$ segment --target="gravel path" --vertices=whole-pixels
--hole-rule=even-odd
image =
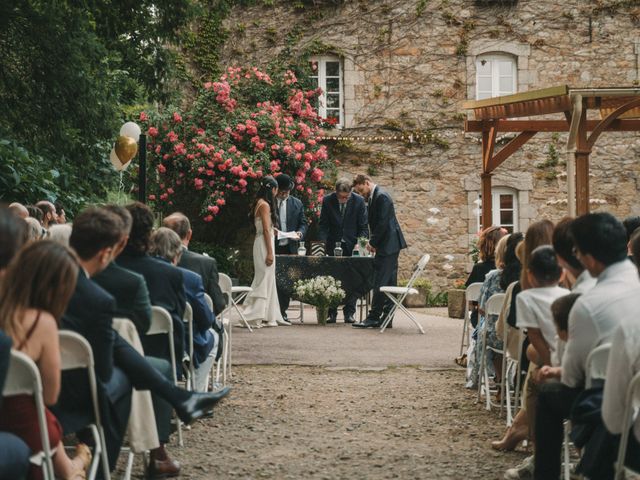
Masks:
[[[305,324],[250,332],[234,327],[234,363],[231,395],[216,407],[214,418],[202,420],[184,433],[185,448],[169,445],[170,454],[184,465],[181,478],[198,479],[467,479],[489,480],[502,478],[504,470],[520,462],[525,452],[501,453],[492,450],[488,443],[503,433],[504,421],[496,411],[488,412],[475,403],[475,393],[463,388],[464,371],[451,362],[459,348],[461,321],[447,318],[442,309],[422,309],[414,312],[427,334],[421,336],[406,318],[396,317],[394,328],[381,335],[373,330],[359,331],[341,323],[325,327],[314,325],[312,312],[305,313]],[[137,457],[135,470],[141,479],[141,461]]]

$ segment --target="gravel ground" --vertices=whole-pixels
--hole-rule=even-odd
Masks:
[[[463,388],[463,371],[459,369],[432,369],[418,366],[360,368],[297,366],[244,365],[235,367],[232,394],[215,409],[215,417],[201,421],[185,432],[185,448],[170,446],[170,453],[183,464],[182,478],[200,479],[257,478],[282,479],[494,479],[501,478],[505,469],[519,463],[525,456],[524,452],[500,453],[492,451],[488,443],[502,434],[504,422],[496,412],[488,412],[474,403],[474,394]],[[141,469],[139,458],[135,469],[140,475]]]

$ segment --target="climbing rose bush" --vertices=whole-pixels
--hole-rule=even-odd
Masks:
[[[257,68],[230,67],[217,82],[205,82],[189,110],[172,110],[162,115],[142,112],[139,121],[147,139],[149,173],[148,178],[148,200],[155,208],[166,211],[179,209],[183,202],[197,202],[203,221],[210,222],[224,209],[231,195],[252,195],[260,179],[266,175],[289,174],[295,183],[293,194],[302,200],[309,215],[319,215],[319,204],[324,194],[323,180],[328,172],[335,169],[336,162],[328,158],[326,147],[318,142],[323,133],[320,127],[321,120],[315,107],[320,90],[307,90],[299,83],[295,73],[289,70],[275,79]]]

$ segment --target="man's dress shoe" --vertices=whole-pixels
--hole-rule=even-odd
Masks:
[[[159,459],[150,459],[147,470],[146,478],[152,480],[156,480],[180,476],[181,466],[177,461],[173,460],[167,456],[167,457],[161,460]]]
[[[344,322],[346,324],[355,324],[355,319],[353,315],[349,315],[345,317]]]
[[[337,319],[337,314],[335,315],[330,314],[327,319],[326,322],[327,324],[332,323],[336,323]]]
[[[205,415],[217,403],[223,398],[228,395],[230,391],[230,387],[226,387],[219,391],[214,393],[192,393],[190,397],[180,404],[174,407],[176,413],[182,422],[186,424],[190,424],[195,420]]]
[[[358,328],[379,328],[381,324],[380,321],[368,318],[364,321],[366,322],[358,323],[354,323],[351,327]]]

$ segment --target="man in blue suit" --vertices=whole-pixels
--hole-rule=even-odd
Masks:
[[[326,251],[328,255],[332,255],[337,241],[341,243],[344,255],[350,257],[359,237],[368,237],[368,227],[365,200],[359,195],[351,192],[351,182],[345,178],[337,180],[336,191],[324,197],[319,222],[319,239],[326,241]],[[345,323],[354,323],[357,297],[350,292],[346,292],[343,311]],[[335,323],[337,316],[337,308],[330,308],[327,323]]]
[[[407,245],[395,215],[393,201],[388,193],[375,184],[369,176],[360,174],[353,181],[353,189],[368,201],[368,219],[370,230],[369,244],[368,249],[375,254],[374,267],[375,274],[374,285],[374,292],[371,308],[365,322],[352,325],[358,328],[379,328],[385,316],[393,306],[393,302],[380,292],[380,286],[397,286],[398,257],[400,250],[406,248]],[[392,326],[390,322],[388,328]]]
[[[307,221],[304,215],[304,207],[301,201],[297,198],[290,195],[290,191],[294,188],[294,183],[290,176],[282,174],[276,178],[278,185],[278,192],[276,200],[277,226],[278,229],[285,232],[297,232],[298,236],[298,240],[288,239],[276,240],[276,254],[281,255],[296,254],[299,242],[304,240],[307,230]],[[289,306],[290,297],[285,293],[278,290],[278,298],[283,319],[288,322],[286,312]]]

